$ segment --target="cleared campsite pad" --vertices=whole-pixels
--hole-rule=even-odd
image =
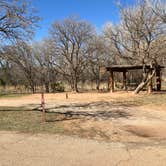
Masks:
[[[81,166],[88,165],[97,165],[104,166],[111,165],[115,166],[126,165],[155,165],[164,166],[166,162],[166,124],[166,93],[148,95],[144,93],[137,95],[133,95],[129,93],[118,92],[113,94],[107,93],[78,93],[80,94],[69,93],[68,100],[65,93],[55,94],[45,94],[46,103],[47,122],[42,124],[42,114],[40,110],[40,94],[3,97],[0,100],[0,153],[1,157],[0,166],[3,165],[11,166],[15,165],[26,166],[47,165],[52,166],[57,165],[70,166],[77,165]]]
[[[47,116],[47,122],[42,124],[42,114],[40,110],[40,100],[41,96],[40,94],[28,95],[22,95],[14,97],[10,97],[0,98],[0,130],[14,131],[36,133],[53,133],[69,135],[74,135],[85,138],[108,141],[132,142],[136,143],[145,142],[152,142],[158,140],[162,140],[166,138],[166,127],[165,123],[166,119],[166,93],[160,93],[149,95],[143,93],[139,95],[134,95],[130,93],[118,92],[113,94],[107,93],[68,93],[69,98],[66,99],[66,93],[49,94],[45,94]]]

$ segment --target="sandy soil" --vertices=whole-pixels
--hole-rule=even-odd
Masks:
[[[133,99],[135,97],[130,93],[116,93],[112,95],[108,93],[106,94],[89,93],[75,94],[69,93],[69,99],[65,99],[65,93],[59,94],[49,94],[45,95],[46,103],[46,107],[49,111],[53,111],[59,113],[64,113],[68,112],[69,115],[68,120],[63,120],[64,127],[69,131],[73,133],[72,137],[56,135],[44,135],[38,134],[34,135],[8,132],[0,132],[0,166],[4,165],[11,166],[15,165],[20,166],[24,165],[27,166],[58,165],[68,166],[72,165],[83,166],[99,166],[110,166],[129,165],[133,166],[142,165],[140,166],[146,165],[165,166],[166,160],[166,124],[166,106],[163,102],[163,105],[156,107],[155,105],[147,106],[141,105],[139,106],[116,103],[116,100],[129,98]],[[0,99],[0,106],[23,107],[28,109],[31,108],[37,108],[40,104],[40,95],[36,94],[17,98]],[[82,130],[84,134],[77,132]]]
[[[68,93],[68,99],[66,99],[66,93],[49,94],[45,94],[45,98],[47,106],[52,105],[61,105],[66,103],[70,104],[75,103],[85,103],[101,101],[112,101],[117,99],[118,98],[130,98],[134,96],[130,93],[120,92],[119,94],[118,92],[111,95],[110,93],[72,93]],[[21,96],[23,97],[13,98],[0,98],[0,106],[21,106],[25,107],[39,105],[41,102],[41,95],[39,94],[33,94],[35,95]]]
[[[7,132],[0,132],[0,166],[55,166],[55,165],[60,166],[134,166],[165,166],[166,160],[166,151],[165,144],[161,146],[156,144],[150,145],[129,145],[122,143],[115,143],[97,142],[97,141],[72,137],[53,135],[43,135],[39,134],[35,135],[26,134],[22,134]]]

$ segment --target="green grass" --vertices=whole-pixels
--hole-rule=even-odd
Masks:
[[[51,121],[49,122],[43,123],[42,121],[41,112],[33,111],[18,110],[15,108],[16,109],[9,108],[5,108],[4,111],[2,107],[0,113],[0,130],[3,131],[17,131],[21,132],[40,133],[63,133],[63,127],[62,122],[59,122],[53,121],[55,114],[51,114],[47,115],[47,120]]]

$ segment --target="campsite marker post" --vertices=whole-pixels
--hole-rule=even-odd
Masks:
[[[66,93],[66,99],[68,99],[68,93]]]

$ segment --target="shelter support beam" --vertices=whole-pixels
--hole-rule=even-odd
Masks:
[[[126,90],[127,90],[127,82],[126,71],[123,71],[123,89]]]
[[[152,93],[153,87],[153,83],[152,78],[151,78],[148,84],[147,90],[149,94]],[[150,77],[152,73],[152,71],[150,71],[150,73],[148,77]]]
[[[161,89],[161,69],[159,67],[156,71],[156,87],[157,91],[160,91]]]
[[[110,70],[110,92],[113,93],[114,91],[114,76],[113,71]]]

